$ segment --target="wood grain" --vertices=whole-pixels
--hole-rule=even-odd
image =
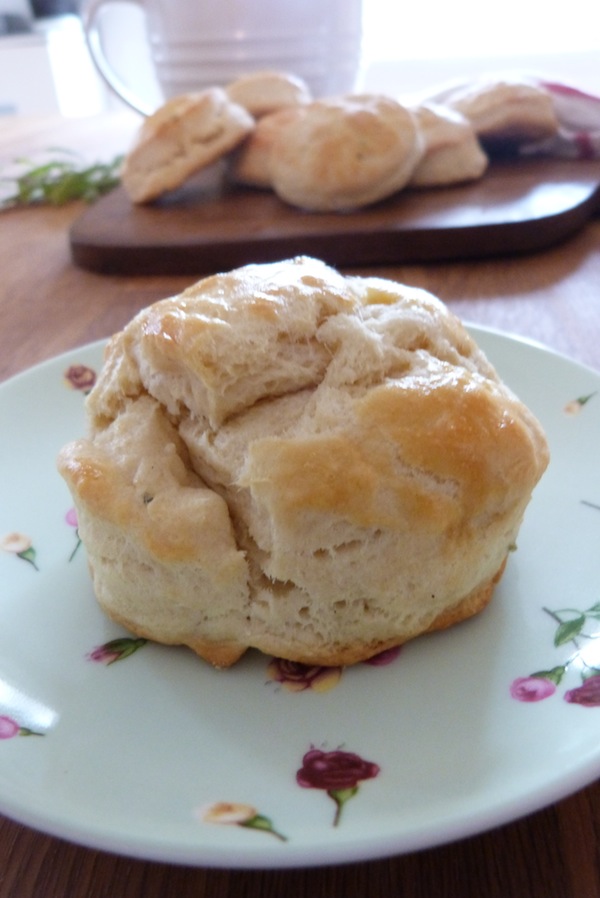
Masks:
[[[0,820],[0,897],[7,898],[164,898],[368,898],[482,898],[598,898],[600,891],[598,840],[600,786],[596,786],[514,824],[456,843],[416,853],[364,863],[296,870],[234,871],[191,868],[118,857],[79,847],[24,829],[11,821]]]
[[[141,274],[210,273],[252,262],[265,262],[300,254],[315,255],[336,266],[395,264],[495,256],[535,251],[555,244],[577,231],[600,207],[600,160],[513,159],[492,164],[486,174],[476,182],[439,189],[406,190],[377,205],[345,214],[307,212],[285,205],[272,192],[228,186],[226,179],[207,180],[206,175],[147,206],[134,206],[123,189],[118,189],[85,211],[72,225],[70,238],[73,260],[83,268],[111,274]]]
[[[119,857],[64,842],[0,817],[0,898],[392,898],[600,898],[600,782],[527,818],[468,839],[416,853],[365,863],[300,870],[240,871],[197,869]],[[119,330],[138,309],[189,284],[195,274],[167,276],[105,276],[75,267],[70,257],[69,230],[84,208],[76,205],[61,209],[26,209],[0,213],[0,380],[51,356]],[[600,221],[594,220],[563,243],[536,253],[491,260],[357,267],[352,271],[386,276],[432,290],[465,319],[535,339],[600,371]],[[41,144],[64,145],[67,140],[88,147],[101,147],[103,134],[111,134],[112,147],[127,138],[132,123],[101,119],[68,123],[8,120],[0,137],[0,156]],[[7,422],[1,422],[3,439],[10,430]]]

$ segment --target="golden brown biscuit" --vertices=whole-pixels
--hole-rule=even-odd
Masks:
[[[487,146],[516,145],[546,138],[557,133],[558,123],[552,99],[547,91],[535,83],[524,80],[506,78],[502,79],[483,79],[450,91],[444,99],[444,104],[460,112],[470,121],[479,137]]]
[[[504,384],[458,320],[438,300],[423,291],[376,278],[345,277],[315,259],[299,258],[283,262],[251,266],[208,278],[140,312],[108,345],[104,369],[87,401],[89,434],[62,449],[58,466],[73,495],[98,601],[110,616],[140,635],[162,642],[187,644],[214,665],[229,666],[250,646],[303,664],[352,664],[430,630],[445,627],[478,612],[487,603],[513,545],[529,498],[548,461],[547,443],[536,419]]]
[[[186,94],[169,100],[144,122],[133,146],[125,158],[121,174],[122,184],[133,203],[146,203],[184,183],[191,175],[214,162],[238,145],[254,126],[254,119],[245,109],[232,101],[221,88],[211,88],[198,93]]]
[[[342,97],[319,100],[298,108],[297,114],[279,130],[271,155],[270,164],[273,187],[280,198],[293,205],[312,211],[345,211],[371,204],[392,195],[406,185],[422,153],[421,139],[412,112],[393,99],[377,95],[350,95]]]
[[[234,151],[229,160],[227,170],[228,177],[234,182],[247,186],[262,188],[272,188],[271,157],[283,129],[299,115],[298,107],[290,106],[265,115],[258,119],[253,130],[239,147]]]
[[[461,113],[438,104],[424,104],[413,109],[417,124],[423,137],[425,147],[423,155],[409,181],[409,185],[415,187],[427,187],[442,186],[479,179],[487,169],[489,160],[480,143],[471,124]]]
[[[226,87],[226,91],[231,100],[247,109],[253,117],[258,118],[282,108],[304,104],[311,101],[312,96],[306,83],[301,78],[288,73],[276,71],[261,71],[248,74],[237,79]]]

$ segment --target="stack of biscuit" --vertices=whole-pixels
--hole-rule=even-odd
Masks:
[[[303,80],[286,73],[271,71],[249,74],[224,87],[216,87],[174,98],[145,120],[123,164],[122,183],[133,204],[151,203],[217,161],[225,164],[226,177],[236,184],[273,191],[281,200],[295,207],[314,212],[347,212],[393,197],[405,188],[437,187],[474,180],[483,176],[493,153],[554,135],[559,129],[550,94],[531,80],[488,79],[448,91],[431,101],[409,106],[381,94],[350,94],[337,97],[313,98]]]

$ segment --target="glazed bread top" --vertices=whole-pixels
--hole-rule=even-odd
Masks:
[[[345,277],[318,260],[302,257],[215,275],[145,309],[108,343],[105,366],[87,402],[90,434],[64,448],[58,464],[74,495],[99,601],[113,617],[135,631],[164,642],[184,642],[213,663],[227,667],[249,646],[299,662],[326,664],[350,664],[435,627],[446,626],[481,610],[502,570],[531,495],[549,460],[545,437],[535,417],[502,382],[459,320],[438,300],[424,291],[379,278]]]
[[[163,406],[172,420],[218,440],[223,459],[247,450],[236,476],[240,484],[271,495],[269,501],[295,520],[300,510],[322,509],[364,526],[413,527],[417,514],[447,525],[450,519],[474,526],[530,488],[545,454],[545,441],[532,416],[502,383],[464,328],[442,303],[423,291],[372,278],[346,278],[315,260],[301,258],[287,263],[248,267],[202,280],[176,297],[159,302],[140,313],[109,345],[106,368],[87,403],[95,431],[119,415],[128,400],[147,392]],[[294,406],[287,422],[282,397]]]

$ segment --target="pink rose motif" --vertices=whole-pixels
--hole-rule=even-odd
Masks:
[[[519,701],[528,703],[541,701],[549,697],[555,693],[556,689],[556,684],[550,680],[545,678],[533,676],[515,678],[510,687],[510,693],[513,698]]]
[[[64,374],[66,384],[75,390],[81,391],[85,394],[89,393],[95,384],[96,378],[96,374],[94,370],[82,364],[70,366]]]
[[[357,754],[340,750],[325,752],[313,748],[304,755],[301,768],[297,771],[296,778],[298,785],[307,788],[323,789],[336,804],[336,812],[333,823],[334,827],[339,824],[343,807],[348,800],[357,794],[360,782],[377,777],[380,771],[379,766],[373,762],[365,760]]]
[[[9,739],[19,735],[20,728],[18,723],[13,719],[7,716],[0,716],[0,739]]]
[[[303,756],[302,767],[297,773],[297,781],[302,787],[325,789],[344,789],[355,788],[359,782],[377,776],[380,768],[372,762],[364,760],[356,754],[339,750],[324,752],[318,749],[312,749]]]
[[[401,651],[402,646],[396,646],[380,652],[365,661],[364,663],[373,666],[385,666],[394,662],[397,658]]]
[[[290,661],[280,658],[273,658],[267,668],[267,674],[269,679],[282,685],[285,690],[292,692],[299,692],[310,690],[321,693],[327,692],[337,685],[342,675],[342,667],[313,666]]]
[[[107,666],[119,660],[120,656],[118,651],[108,649],[107,644],[105,645],[98,646],[88,653],[87,658],[94,663],[103,664]]]
[[[566,692],[564,697],[567,702],[581,705],[585,707],[596,707],[600,706],[600,674],[595,674],[584,681],[582,685]]]
[[[44,735],[28,728],[20,726],[20,724],[12,718],[3,714],[0,718],[0,740],[5,740],[13,738],[17,736],[29,736],[34,735],[39,736]]]
[[[75,545],[69,557],[69,562],[72,561],[81,545],[81,540],[78,528],[78,518],[76,508],[70,508],[65,515],[65,521],[69,526],[74,528],[75,532]]]
[[[96,647],[86,655],[87,659],[93,662],[107,666],[130,656],[147,643],[147,639],[143,638],[122,637],[114,639]]]

